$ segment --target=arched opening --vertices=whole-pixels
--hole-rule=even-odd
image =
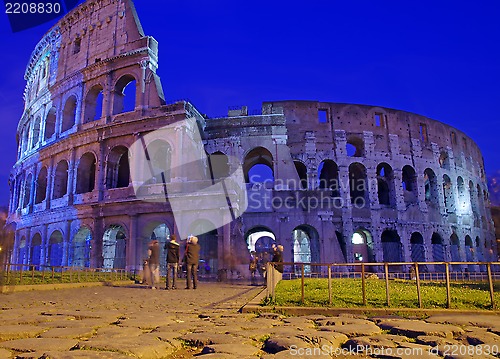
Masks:
[[[481,240],[479,236],[476,236],[475,241],[475,246],[476,260],[481,262],[485,260],[483,252],[484,245],[481,245]],[[485,270],[485,266],[483,265],[480,266],[482,272],[483,271]]]
[[[86,227],[81,227],[78,231],[73,238],[72,244],[70,252],[69,265],[76,267],[83,267],[87,268],[90,267],[90,256],[92,235],[90,229]]]
[[[37,266],[41,264],[42,242],[41,234],[37,233],[33,235],[30,248],[30,263]],[[39,267],[35,267],[36,271],[37,270],[41,269]]]
[[[153,176],[151,180],[154,183],[169,183],[171,179],[171,162],[172,150],[170,145],[165,141],[157,139],[153,141],[147,145],[147,154],[150,160],[148,165],[152,167],[147,169],[148,172],[151,171]]]
[[[223,179],[229,177],[230,171],[228,159],[227,155],[219,151],[218,151],[207,156],[210,162],[209,170],[210,168],[210,175],[213,180],[218,180]]]
[[[31,190],[33,179],[32,174],[29,174],[25,181],[24,185],[24,189],[23,208],[27,208],[29,206],[30,202],[31,194]]]
[[[469,200],[467,197],[467,195],[463,178],[460,175],[457,179],[458,199],[458,208],[459,213],[466,213],[469,211],[470,207]]]
[[[214,225],[208,220],[201,219],[194,222],[190,227],[190,233],[194,233],[198,238],[198,243],[200,247],[200,269],[202,273],[209,274],[217,273],[219,268],[218,253],[218,232]],[[224,258],[224,264],[227,269],[235,270],[236,262],[236,254],[232,254]]]
[[[356,230],[353,234],[351,238],[351,242],[354,259],[354,263],[361,262],[371,262],[374,260],[373,255],[373,241],[371,233],[365,229],[360,228]]]
[[[393,230],[386,230],[382,232],[381,239],[382,246],[383,252],[383,262],[402,262],[402,245],[397,231]],[[389,269],[393,271],[399,271],[402,269],[398,266],[390,266]]]
[[[61,198],[67,194],[68,180],[68,163],[64,160],[62,160],[57,164],[54,176],[53,194],[52,198],[55,199]]]
[[[347,138],[346,149],[347,156],[352,157],[362,157],[364,154],[364,143],[362,139],[356,136],[350,136]]]
[[[417,203],[418,199],[417,177],[414,168],[408,165],[405,165],[402,170],[402,185],[404,197],[405,202],[407,205]]]
[[[414,262],[425,262],[425,257],[424,240],[422,235],[418,232],[413,232],[411,235],[410,239],[411,251],[411,260]]]
[[[32,148],[36,148],[38,146],[40,139],[40,133],[41,119],[39,115],[34,122],[33,124],[32,131],[32,144],[31,142]]]
[[[55,230],[51,235],[49,239],[49,242],[47,258],[49,266],[60,266],[62,265],[64,249],[63,240],[63,235],[59,230]]]
[[[450,169],[450,166],[449,157],[446,151],[441,151],[439,159],[439,163],[441,168],[446,169]]]
[[[479,228],[480,226],[480,214],[478,206],[479,199],[478,199],[476,190],[474,185],[472,181],[469,181],[469,190],[470,206],[472,211],[474,226],[475,227]]]
[[[452,233],[450,237],[450,249],[451,261],[454,262],[460,262],[460,243],[459,238],[456,233]],[[460,270],[460,265],[452,265],[452,270],[456,271]]]
[[[435,232],[432,234],[431,241],[433,257],[433,261],[438,262],[444,262],[445,258],[445,256],[444,245],[442,237],[437,233]],[[434,268],[435,271],[444,271],[444,265],[435,265]]]
[[[366,168],[362,164],[358,163],[352,163],[349,167],[349,179],[350,189],[351,203],[357,208],[368,207],[369,203],[369,199],[368,195],[369,191],[367,177],[366,172]]]
[[[108,156],[107,166],[106,181],[106,188],[110,189],[117,188],[121,188],[128,187],[130,180],[130,171],[128,155],[128,149],[123,146],[117,146],[113,148]]]
[[[37,204],[41,203],[46,199],[47,185],[47,168],[43,166],[38,175],[36,183],[36,191],[35,204]]]
[[[105,232],[103,236],[102,256],[103,260],[103,268],[107,269],[111,269],[115,268],[120,269],[124,269],[126,265],[126,238],[127,238],[125,229],[119,225],[111,225]]]
[[[293,252],[293,263],[320,263],[319,235],[314,227],[307,225],[301,225],[292,230]],[[304,270],[307,274],[318,269],[310,266],[305,266]],[[296,267],[296,272],[300,272],[301,268]]]
[[[299,179],[299,186],[296,186],[296,188],[303,189],[307,189],[308,185],[307,176],[307,169],[305,165],[305,164],[300,161],[295,160],[294,163],[295,168],[297,172]]]
[[[379,204],[383,206],[395,207],[396,203],[395,199],[394,176],[391,166],[386,163],[380,163],[377,167],[377,172],[378,196]]]
[[[257,267],[259,273],[263,278],[263,269],[268,261],[272,260],[273,252],[273,245],[276,245],[276,239],[274,234],[269,228],[260,226],[250,229],[245,235],[247,246],[249,253],[255,252],[256,257],[258,262]]]
[[[50,138],[55,134],[56,124],[56,111],[55,107],[52,107],[49,111],[46,117],[45,121],[45,125],[44,140],[46,140]]]
[[[434,172],[428,167],[424,172],[425,199],[426,203],[432,207],[437,208],[439,204],[439,197],[437,185],[437,178]]]
[[[453,187],[450,179],[447,175],[443,175],[443,193],[445,206],[447,213],[455,213],[455,200],[453,191]]]
[[[266,149],[262,147],[256,147],[247,154],[244,161],[243,165],[243,169],[246,183],[255,183],[274,182],[273,161],[273,157],[271,153]]]
[[[331,190],[334,197],[340,197],[339,171],[338,166],[334,161],[330,160],[325,160],[320,163],[318,170],[318,177],[319,181],[318,186],[319,189],[326,189]]]
[[[28,249],[25,236],[22,236],[20,241],[19,242],[16,265],[17,264],[25,264],[27,260],[27,249]]]
[[[77,170],[76,194],[91,192],[94,190],[95,186],[96,163],[96,159],[93,153],[87,151],[80,159]]]
[[[474,260],[474,248],[472,238],[468,235],[466,235],[465,238],[465,247],[466,261],[469,262],[473,262]]]
[[[134,111],[136,104],[136,81],[134,77],[130,75],[123,75],[118,81],[115,86],[114,93],[113,110],[113,114],[118,114],[126,112]]]
[[[30,128],[29,130],[29,125],[25,125],[22,132],[22,146],[21,144],[22,149],[22,153],[24,153],[28,150],[29,134]]]
[[[94,85],[89,91],[85,99],[85,110],[84,123],[93,122],[91,121],[99,120],[102,116],[103,94],[103,87],[100,85]]]
[[[62,123],[61,132],[64,132],[70,129],[74,126],[76,119],[77,100],[75,96],[70,96],[66,101],[63,111]]]
[[[162,275],[166,274],[166,259],[167,255],[166,246],[170,239],[170,231],[168,226],[164,223],[158,225],[153,229],[147,242],[143,243],[143,255],[146,256],[148,246],[150,241],[155,240],[159,241],[160,255],[160,272]]]

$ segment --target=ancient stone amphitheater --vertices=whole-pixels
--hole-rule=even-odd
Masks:
[[[227,204],[231,208],[247,208],[242,215],[217,226],[223,210],[202,211],[188,226],[190,232],[199,234],[202,249],[203,271],[210,274],[222,269],[246,269],[250,250],[255,250],[263,257],[273,242],[284,244],[284,261],[331,263],[401,261],[467,261],[496,260],[497,256],[482,156],[475,142],[458,129],[420,115],[383,107],[310,101],[263,102],[261,113],[249,114],[247,108],[231,109],[226,118],[211,118],[201,114],[188,100],[166,104],[157,71],[158,63],[158,42],[144,34],[132,2],[128,0],[89,0],[73,10],[48,31],[33,51],[26,70],[25,108],[18,127],[18,157],[11,174],[11,196],[8,221],[15,226],[15,244],[11,260],[15,263],[137,269],[146,255],[148,242],[155,238],[164,243],[171,233],[179,233],[170,201],[150,201],[139,195],[133,182],[129,154],[132,145],[154,131],[190,118],[195,120],[201,134],[203,148],[224,176],[241,167],[246,200]],[[165,169],[160,178],[142,183],[140,190],[147,194],[157,193],[165,183],[179,184],[198,180],[170,167],[184,147],[176,136],[166,136],[144,145],[149,149],[148,159]]]

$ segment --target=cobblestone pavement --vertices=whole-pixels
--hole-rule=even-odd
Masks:
[[[138,286],[122,287],[98,287],[0,294],[0,358],[167,358],[240,359],[261,357],[265,359],[333,357],[346,358],[489,358],[500,357],[500,316],[484,314],[436,314],[424,320],[406,319],[395,316],[366,317],[349,314],[331,317],[316,315],[288,317],[272,313],[259,315],[238,313],[238,309],[261,291],[258,287],[217,283],[202,283],[197,290],[153,290]]]

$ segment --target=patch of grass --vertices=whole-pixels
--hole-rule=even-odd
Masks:
[[[65,283],[94,282],[111,281],[123,279],[125,280],[129,279],[129,275],[122,275],[112,272],[86,271],[63,271],[65,272],[57,271],[53,272],[49,270],[43,271],[36,271],[27,270],[23,271],[13,271],[0,273],[2,285],[25,285],[42,284]]]
[[[328,279],[305,279],[305,293],[304,304],[301,303],[301,280],[296,280],[284,280],[279,282],[276,289],[276,297],[274,301],[266,300],[263,305],[292,306],[329,306],[328,299]],[[451,282],[450,286],[452,308],[459,309],[491,309],[489,289],[488,283],[484,282],[473,283],[469,282]],[[363,307],[361,279],[332,279],[332,307],[350,308]],[[418,308],[418,300],[416,286],[414,281],[392,280],[389,283],[390,307],[413,308]],[[446,308],[446,286],[444,282],[421,281],[421,292],[423,308]],[[380,308],[386,307],[385,280],[370,279],[366,281],[366,289],[367,307]],[[500,294],[496,294],[495,300],[496,307],[500,307]],[[500,283],[496,282],[494,289],[495,293],[500,292]]]

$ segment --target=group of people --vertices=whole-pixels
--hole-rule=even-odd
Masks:
[[[267,252],[261,253],[260,257],[255,251],[252,251],[250,258],[249,268],[251,275],[251,280],[252,284],[255,284],[257,280],[257,271],[260,275],[265,281],[266,275],[266,266],[268,261],[269,263],[268,256],[266,259]],[[270,262],[276,263],[274,266],[278,272],[283,273],[284,270],[283,265],[283,251],[284,249],[282,245],[277,245],[273,244],[272,249],[273,253],[272,258]]]
[[[186,289],[196,289],[198,285],[198,268],[200,248],[197,236],[190,236],[187,240],[182,261],[186,266],[187,277],[186,280]],[[160,246],[158,240],[153,240],[149,243],[148,250],[148,259],[145,259],[143,271],[143,282],[150,284],[152,289],[159,289],[160,279]],[[168,241],[164,248],[167,254],[167,272],[166,285],[165,290],[176,289],[176,280],[178,276],[178,269],[181,264],[180,257],[180,245],[177,241],[176,234],[171,234],[169,243]]]

